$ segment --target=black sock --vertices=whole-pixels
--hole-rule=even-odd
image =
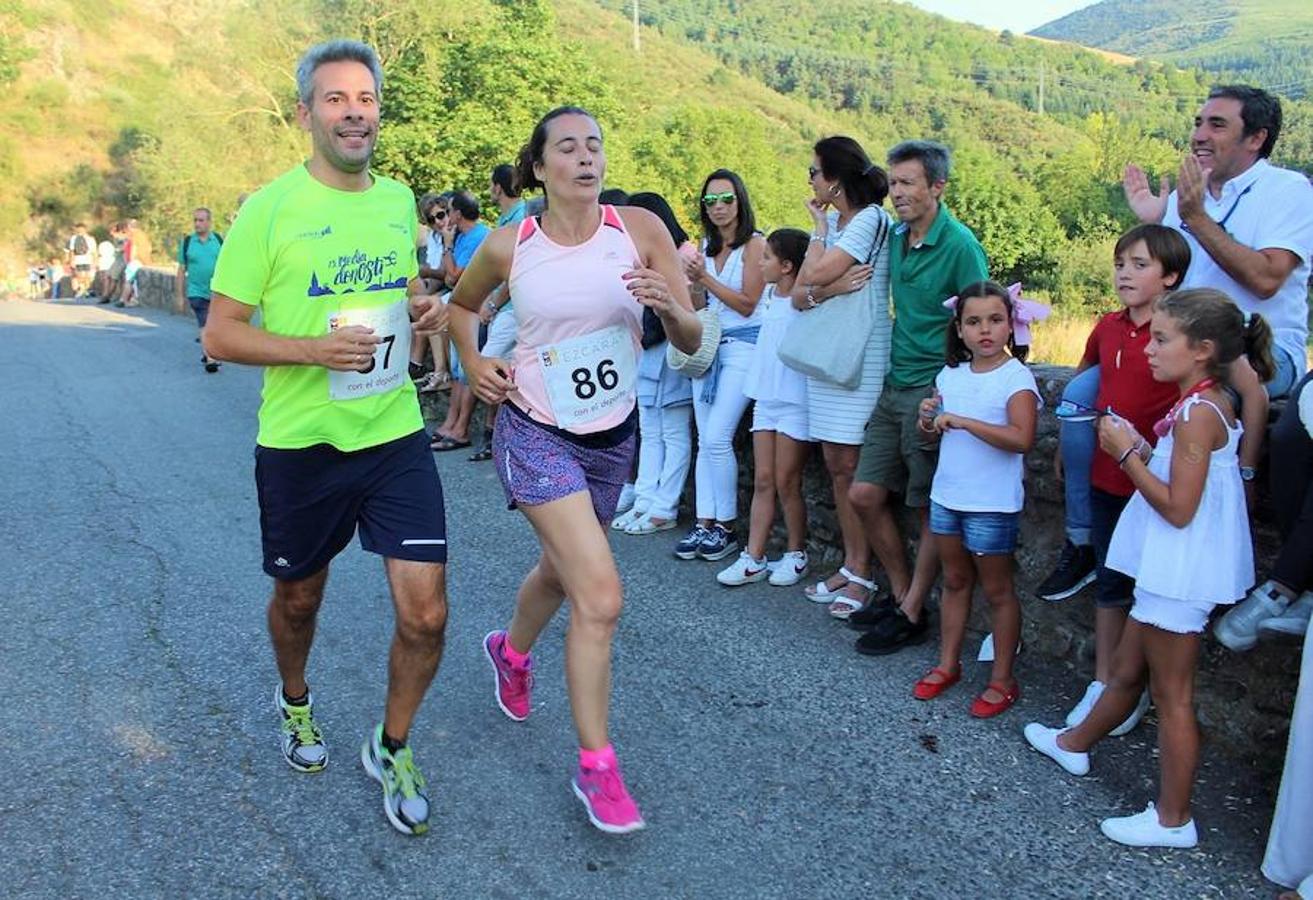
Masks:
[[[399,740],[390,736],[385,730],[383,730],[380,742],[383,747],[390,753],[394,753],[405,747],[405,740]]]
[[[309,691],[307,686],[306,691],[298,697],[290,697],[284,688],[282,691],[282,697],[285,704],[291,706],[304,706],[308,704],[309,700]]]

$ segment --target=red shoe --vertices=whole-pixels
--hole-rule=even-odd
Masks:
[[[914,686],[914,698],[921,700],[932,700],[957,683],[961,677],[961,669],[951,673],[939,667],[933,667]],[[943,680],[938,682],[929,681],[930,675],[938,674]]]
[[[977,696],[973,701],[970,708],[970,714],[977,718],[987,718],[996,716],[1008,710],[1021,696],[1020,684],[1014,681],[1012,687],[1006,688],[1001,684],[992,682],[987,685],[986,691]],[[1002,696],[1002,700],[995,702],[986,700],[984,694],[991,688]]]

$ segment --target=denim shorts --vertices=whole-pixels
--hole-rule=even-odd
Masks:
[[[987,512],[965,512],[952,510],[932,500],[930,504],[930,529],[933,534],[960,537],[965,548],[974,555],[1009,555],[1014,552],[1017,544],[1021,513]]]

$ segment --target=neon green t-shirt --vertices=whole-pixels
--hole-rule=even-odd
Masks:
[[[325,442],[343,451],[368,449],[422,429],[423,425],[415,389],[407,374],[410,337],[406,285],[417,273],[415,204],[410,190],[395,180],[375,175],[372,187],[362,192],[342,192],[318,182],[301,164],[258,191],[245,202],[222,247],[212,282],[212,291],[261,309],[262,328],[274,334],[295,337],[317,337],[345,324],[366,324],[382,338],[368,373],[332,373],[323,367],[298,365],[271,366],[265,369],[257,443],[270,448],[297,449]]]

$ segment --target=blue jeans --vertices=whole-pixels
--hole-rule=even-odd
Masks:
[[[1097,448],[1095,420],[1083,422],[1062,421],[1060,425],[1060,451],[1062,456],[1064,479],[1065,525],[1068,539],[1077,546],[1090,546],[1092,542],[1091,486],[1090,479],[1092,465]],[[1091,409],[1096,405],[1100,368],[1096,365],[1072,378],[1063,391],[1062,398]]]
[[[1276,370],[1272,380],[1265,384],[1269,398],[1276,399],[1287,396],[1301,377],[1300,367],[1297,363],[1286,351],[1274,345],[1271,350]]]

